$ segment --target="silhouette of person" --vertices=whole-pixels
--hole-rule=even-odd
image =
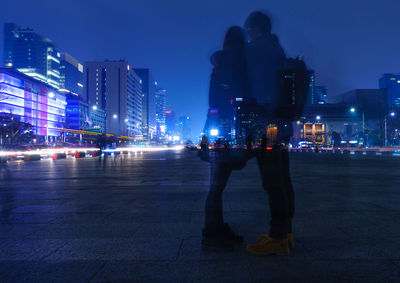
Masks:
[[[231,131],[233,127],[234,107],[232,102],[239,98],[246,101],[249,91],[246,64],[246,36],[242,28],[235,26],[228,29],[224,41],[222,50],[215,53],[211,56],[211,62],[214,68],[211,77],[210,84],[209,107],[219,114],[216,120],[212,120],[209,114],[205,128],[206,135],[212,127],[218,127],[220,132],[216,141],[216,145],[223,145],[224,151],[228,150],[229,146],[227,141],[231,139]],[[234,244],[243,242],[243,237],[236,235],[231,229],[228,224],[223,221],[222,194],[232,170],[228,164],[219,158],[210,158],[211,178],[209,192],[206,200],[205,211],[205,225],[202,242],[204,248],[221,248],[232,249]],[[226,125],[222,129],[217,125]]]
[[[277,36],[271,33],[271,22],[269,16],[259,11],[255,11],[249,15],[245,22],[245,28],[249,36],[249,43],[247,49],[247,55],[248,75],[252,97],[265,109],[264,117],[270,116],[273,123],[277,125],[278,129],[277,139],[272,146],[272,150],[266,151],[263,150],[256,152],[257,161],[262,180],[263,187],[268,192],[271,221],[268,235],[261,235],[258,242],[254,244],[247,244],[247,251],[258,254],[289,254],[289,242],[293,245],[292,224],[292,219],[294,215],[294,192],[290,177],[289,158],[287,150],[281,147],[282,142],[287,142],[288,134],[280,134],[286,131],[288,123],[277,117],[271,117],[278,106],[279,97],[278,75],[280,71],[286,67],[287,58],[280,44]],[[265,134],[266,128],[264,123],[261,131],[257,131]],[[266,137],[263,136],[262,141],[263,147],[266,142]]]

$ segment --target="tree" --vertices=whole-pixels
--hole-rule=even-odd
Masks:
[[[32,125],[28,123],[22,122],[20,121],[18,116],[6,113],[0,113],[0,135],[2,144],[27,144],[32,142],[35,136]]]

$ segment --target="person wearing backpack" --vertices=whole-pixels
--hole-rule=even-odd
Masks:
[[[294,193],[290,175],[288,151],[280,146],[290,138],[290,130],[285,132],[284,129],[290,128],[291,122],[280,118],[279,105],[281,99],[280,95],[284,95],[280,90],[279,75],[287,66],[287,58],[280,44],[277,36],[271,33],[271,22],[269,16],[262,12],[256,11],[250,14],[245,22],[245,27],[250,39],[247,48],[247,60],[249,84],[252,96],[264,110],[262,116],[263,121],[254,126],[256,133],[266,133],[266,124],[274,124],[278,130],[278,134],[274,143],[270,144],[272,150],[261,150],[256,153],[257,162],[262,180],[262,185],[268,194],[271,218],[270,223],[269,234],[258,236],[258,243],[248,244],[246,248],[248,252],[256,254],[289,254],[289,246],[293,246],[292,221],[294,214]]]

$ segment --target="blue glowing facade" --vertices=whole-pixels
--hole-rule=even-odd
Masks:
[[[4,26],[4,62],[5,66],[14,68],[36,79],[46,83],[57,89],[60,87],[60,54],[51,40],[40,35],[29,28],[23,29],[13,23],[6,23]]]
[[[60,136],[64,127],[66,119],[66,96],[53,87],[32,78],[14,69],[8,68],[0,68],[0,113],[4,113],[19,117],[20,121],[31,124],[34,128],[34,132],[38,138],[38,142],[42,141],[56,141],[56,137]]]
[[[60,91],[65,92],[69,92],[82,97],[83,93],[84,83],[84,69],[83,65],[78,62],[75,58],[66,53],[61,53],[60,62]]]
[[[88,104],[83,101],[81,97],[72,93],[68,93],[66,97],[67,98],[66,115],[66,129],[82,130],[86,130],[90,127],[92,123],[89,117],[89,113]]]

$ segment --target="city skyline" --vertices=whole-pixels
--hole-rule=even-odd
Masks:
[[[387,0],[381,3],[366,3],[359,1],[345,4],[341,1],[329,4],[312,1],[307,5],[293,1],[266,5],[261,1],[230,5],[230,14],[222,13],[228,2],[224,1],[217,4],[206,1],[201,4],[178,3],[179,9],[171,10],[160,1],[154,1],[132,5],[123,1],[113,4],[102,0],[92,7],[91,3],[72,2],[67,6],[58,9],[59,13],[49,13],[48,1],[40,1],[44,6],[23,1],[27,9],[16,9],[18,3],[5,3],[1,12],[1,24],[11,22],[30,27],[55,41],[58,48],[64,50],[82,62],[124,59],[132,63],[134,68],[150,68],[169,93],[168,108],[175,109],[178,113],[190,115],[193,119],[193,133],[199,133],[204,125],[207,109],[208,85],[211,68],[207,57],[221,45],[224,31],[232,24],[241,25],[249,12],[255,9],[268,9],[272,15],[274,26],[273,31],[277,33],[285,49],[289,56],[304,55],[306,61],[316,72],[316,85],[327,86],[329,97],[356,88],[377,88],[379,78],[385,73],[398,73],[400,56],[396,51],[400,46],[400,41],[390,35],[396,31],[398,2]],[[214,12],[207,15],[207,21],[201,20],[209,9]],[[105,17],[109,19],[105,25],[101,20]],[[89,8],[94,10],[90,15],[86,14]],[[343,42],[342,47],[337,48],[337,42]],[[108,43],[104,45],[104,38],[109,38]],[[30,14],[37,14],[34,21]],[[95,29],[101,24],[100,32]],[[102,16],[96,19],[92,14]],[[75,21],[70,21],[73,14]],[[171,34],[168,30],[177,31]]]

